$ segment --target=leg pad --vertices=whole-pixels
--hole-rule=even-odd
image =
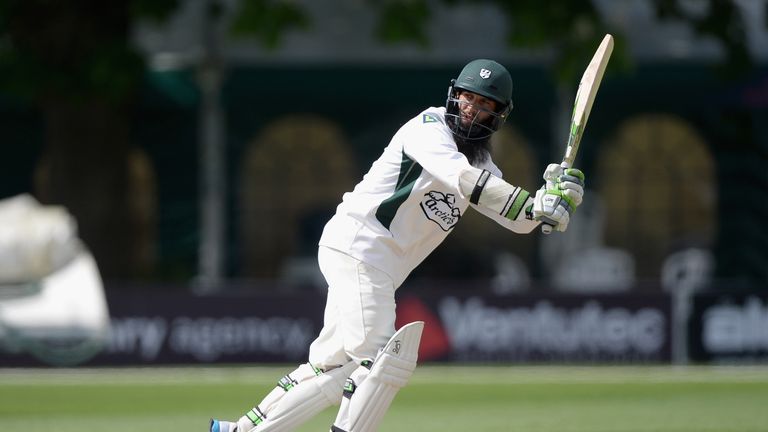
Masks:
[[[369,374],[360,374],[357,384],[357,388],[342,400],[342,405],[336,420],[331,430],[335,432],[375,432],[399,389],[405,386],[416,368],[419,345],[424,323],[420,321],[405,325],[395,333],[374,361]],[[365,372],[363,365],[354,372],[353,377],[360,371]]]

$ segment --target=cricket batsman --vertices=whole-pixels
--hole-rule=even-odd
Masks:
[[[330,406],[341,404],[336,419],[330,427],[331,432],[376,432],[396,392],[406,385],[415,368],[423,323],[417,322],[395,329],[395,292],[411,271],[425,259],[448,235],[470,207],[515,233],[528,234],[543,223],[558,231],[566,231],[572,213],[583,200],[584,175],[579,169],[564,169],[558,164],[549,164],[544,173],[545,184],[534,195],[505,181],[490,155],[490,138],[502,125],[512,109],[512,77],[502,65],[492,60],[478,59],[468,63],[450,84],[445,106],[428,108],[411,119],[396,132],[382,154],[352,191],[345,194],[335,214],[326,225],[319,242],[318,263],[328,285],[323,328],[309,348],[308,361],[280,379],[276,387],[257,405],[236,421],[211,420],[210,432],[289,432]]]

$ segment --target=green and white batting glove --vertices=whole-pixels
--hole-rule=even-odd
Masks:
[[[549,226],[558,231],[564,232],[567,228],[571,215],[581,203],[583,199],[585,177],[582,171],[572,168],[564,168],[557,164],[550,164],[545,171],[543,177],[546,183],[535,195],[533,207],[533,218]]]

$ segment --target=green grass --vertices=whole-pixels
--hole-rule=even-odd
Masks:
[[[410,385],[399,393],[380,430],[385,431],[454,432],[463,431],[588,432],[646,432],[657,431],[690,432],[768,431],[768,367],[637,367],[419,366]],[[126,431],[205,431],[209,417],[233,418],[239,416],[257,402],[290,367],[227,367],[124,369],[0,369],[0,430],[39,432]],[[335,413],[330,408],[298,430],[326,432]]]

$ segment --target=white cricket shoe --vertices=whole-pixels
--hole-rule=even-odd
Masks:
[[[210,426],[210,432],[237,432],[238,428],[237,423],[233,422],[217,420],[215,419],[211,419]]]

